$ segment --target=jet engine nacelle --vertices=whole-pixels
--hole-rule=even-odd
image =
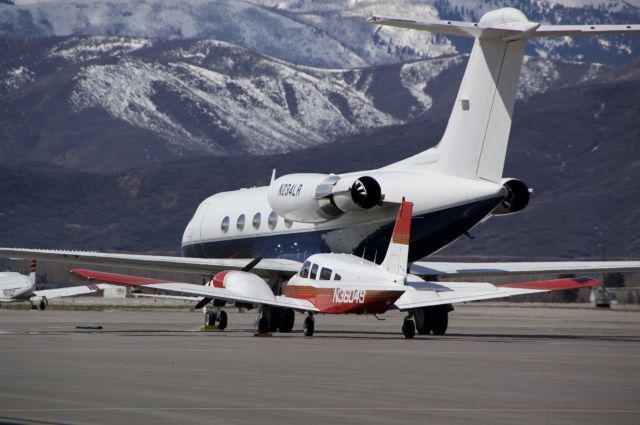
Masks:
[[[502,203],[496,207],[492,213],[492,215],[506,215],[516,213],[523,210],[528,205],[530,197],[530,188],[523,182],[516,179],[507,178],[502,180],[502,184],[506,191],[506,196]]]
[[[291,221],[310,223],[320,223],[336,218],[347,212],[361,211],[372,208],[380,203],[382,196],[380,185],[374,178],[368,176],[356,177],[342,177],[335,175],[302,173],[285,175],[273,181],[270,185],[268,193],[268,201],[272,209],[279,215]]]

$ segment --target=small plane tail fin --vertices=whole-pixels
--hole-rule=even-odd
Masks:
[[[529,21],[521,11],[513,8],[504,8],[487,12],[477,23],[435,20],[427,22],[419,22],[403,19],[372,17],[368,19],[370,23],[470,37],[475,39],[462,82],[443,137],[437,146],[391,166],[424,166],[454,176],[498,182],[502,179],[504,164],[526,39],[532,37],[547,37],[573,35],[619,34],[640,32],[640,25],[604,25],[600,26],[544,25]]]
[[[36,282],[36,272],[37,274],[36,260],[31,258],[30,263],[29,278],[32,286],[35,286]]]
[[[397,217],[389,246],[385,257],[379,268],[393,274],[406,276],[408,268],[408,259],[413,203],[408,202],[403,199]]]

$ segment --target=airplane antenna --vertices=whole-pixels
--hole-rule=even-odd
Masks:
[[[272,174],[270,183],[273,183],[274,179],[275,181],[276,174],[276,170],[275,167],[272,171]]]

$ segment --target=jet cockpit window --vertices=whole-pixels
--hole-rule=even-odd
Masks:
[[[259,212],[254,215],[252,224],[254,229],[259,229],[261,222],[261,215]]]
[[[244,229],[245,223],[245,216],[246,215],[242,214],[238,217],[237,222],[237,228],[240,232],[241,231]]]
[[[308,277],[311,264],[309,261],[305,261],[299,273],[299,276],[303,278],[307,278]]]
[[[320,280],[331,280],[332,269],[324,268],[324,266],[321,270],[320,275]]]
[[[340,274],[336,273],[335,272],[334,279],[335,280],[341,280],[341,278]]]
[[[272,211],[269,216],[268,219],[268,225],[269,229],[273,230],[276,227],[278,219],[278,214],[273,211]]]
[[[228,216],[225,216],[222,221],[221,224],[221,229],[223,233],[227,233],[229,228],[229,223],[230,221]]]
[[[286,219],[285,218],[284,223],[286,227],[287,228],[291,228],[293,224],[294,223],[290,220]]]
[[[315,280],[317,276],[318,269],[318,265],[317,264],[313,264],[311,268],[311,272],[309,278]]]

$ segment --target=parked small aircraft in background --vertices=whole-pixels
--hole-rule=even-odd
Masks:
[[[267,282],[259,276],[247,271],[261,260],[257,259],[242,270],[226,270],[218,273],[204,286],[188,283],[174,282],[82,269],[70,270],[73,276],[94,282],[148,287],[187,295],[204,297],[199,306],[215,299],[214,312],[207,312],[205,320],[208,325],[217,325],[219,329],[227,328],[227,313],[220,308],[229,300],[247,308],[259,307],[258,332],[263,333],[278,329],[282,332],[290,332],[294,326],[295,311],[307,313],[303,328],[305,336],[313,336],[315,325],[314,314],[380,314],[394,308],[408,313],[401,327],[406,338],[413,338],[417,327],[419,333],[445,334],[448,322],[448,312],[453,310],[451,303],[490,299],[557,290],[593,287],[600,283],[592,278],[572,278],[530,282],[497,286],[488,283],[440,282],[429,282],[408,273],[408,257],[413,203],[403,201],[400,206],[391,241],[383,261],[378,264],[350,254],[314,254],[305,261],[298,273],[292,276],[284,286],[283,295],[276,295]],[[429,316],[425,315],[423,308],[436,306],[436,313]],[[276,310],[280,317],[272,317]]]
[[[64,297],[69,297],[93,293],[105,288],[105,285],[97,285],[93,284],[44,290],[35,290],[36,278],[36,261],[32,260],[30,266],[30,274],[27,276],[14,272],[0,272],[0,304],[5,303],[24,302],[29,301],[34,309],[45,310],[49,299]]]

